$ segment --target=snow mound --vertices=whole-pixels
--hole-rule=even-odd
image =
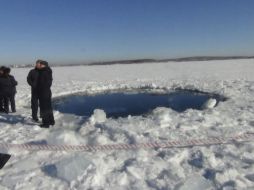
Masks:
[[[44,166],[43,168],[42,166],[42,171],[46,174],[52,177],[56,177],[66,181],[69,182],[69,183],[87,173],[87,170],[91,169],[93,166],[92,161],[91,163],[90,159],[86,158],[86,155],[82,154],[70,156],[54,164]]]
[[[57,130],[58,131],[52,131],[54,132],[50,133],[47,139],[47,141],[49,144],[64,145],[79,145],[84,142],[84,140],[79,134],[74,131],[66,130],[61,131]]]
[[[170,112],[171,114],[170,109],[162,107],[157,107],[157,108],[153,110],[154,122],[155,120],[156,125],[159,125],[161,127],[165,127],[169,126],[169,125],[171,121],[170,114]]]
[[[106,121],[107,117],[106,116],[106,112],[105,114],[104,110],[99,109],[95,109],[93,114],[90,118],[90,122],[94,124],[97,123],[102,123]]]
[[[202,107],[204,109],[210,109],[215,107],[217,103],[216,99],[212,98],[211,98],[205,102]]]
[[[186,180],[184,184],[178,189],[181,190],[195,190],[199,189],[206,190],[210,190],[214,189],[211,183],[207,180],[201,176],[197,175],[193,175],[193,176]]]

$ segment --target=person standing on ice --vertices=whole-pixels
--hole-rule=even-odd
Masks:
[[[11,105],[11,109],[13,113],[16,112],[15,96],[16,92],[17,94],[16,88],[17,84],[18,84],[14,77],[15,76],[10,75],[11,69],[7,67],[4,71],[10,80],[11,82],[10,94],[8,94],[9,98],[8,96]]]
[[[4,112],[4,106],[3,108],[4,104],[4,96],[0,85],[0,112]],[[3,76],[5,67],[1,66],[3,67],[0,67],[0,80]]]
[[[7,113],[8,115],[9,111],[9,99],[11,92],[12,84],[10,78],[9,78],[7,73],[5,72],[6,68],[7,67],[1,67],[0,70],[0,95],[1,107],[1,111]]]
[[[39,64],[38,76],[37,81],[37,91],[39,99],[40,111],[41,109],[42,122],[41,127],[45,128],[49,128],[50,125],[54,125],[55,123],[53,113],[51,98],[52,97],[51,88],[50,90],[52,83],[53,80],[52,75],[52,71],[50,67],[48,66],[48,62],[44,61],[40,61]]]
[[[37,122],[39,121],[37,114],[38,114],[39,100],[37,86],[37,84],[39,72],[40,62],[43,60],[37,60],[36,63],[35,68],[31,70],[30,71],[27,77],[27,81],[28,83],[31,87],[31,103],[32,115],[32,119]]]

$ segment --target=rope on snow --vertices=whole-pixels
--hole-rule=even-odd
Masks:
[[[253,141],[254,133],[247,132],[243,134],[235,136],[227,137],[215,137],[204,139],[177,140],[172,141],[160,142],[139,143],[133,144],[117,144],[95,145],[60,145],[38,144],[18,144],[0,143],[0,147],[8,150],[13,149],[33,151],[64,151],[71,152],[69,151],[80,152],[102,151],[121,150],[146,149],[159,148],[181,148],[195,146],[205,146],[214,145],[229,144],[235,142],[246,142]]]

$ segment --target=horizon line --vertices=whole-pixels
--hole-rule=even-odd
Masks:
[[[104,61],[93,61],[85,62],[85,61],[73,63],[59,63],[49,64],[52,66],[82,66],[105,65],[124,64],[132,64],[158,62],[181,62],[200,61],[225,60],[244,59],[253,59],[254,57],[254,56],[186,56],[188,57],[168,58],[159,59],[151,58],[145,58],[125,59],[112,60]],[[13,68],[14,67],[19,68],[30,67],[34,65],[34,63],[30,63],[32,64],[10,64],[9,66]]]

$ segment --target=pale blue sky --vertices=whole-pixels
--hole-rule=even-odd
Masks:
[[[74,63],[94,61],[142,58],[169,58],[202,55],[254,55],[254,0],[248,0],[40,0],[0,0],[0,65],[7,64],[32,63],[38,58],[46,59],[51,63]]]

